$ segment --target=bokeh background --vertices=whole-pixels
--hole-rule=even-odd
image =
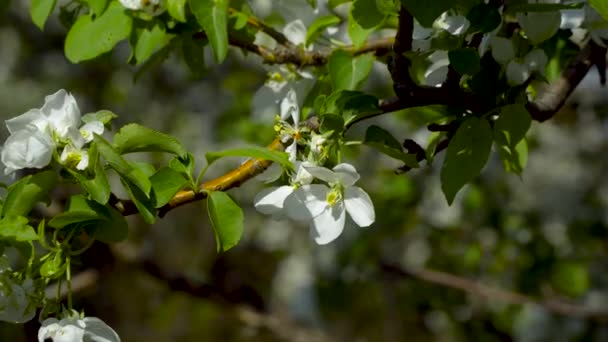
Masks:
[[[521,177],[505,173],[495,152],[480,177],[458,195],[452,207],[447,206],[438,182],[442,155],[430,166],[397,176],[394,171],[400,164],[365,147],[349,150],[349,157],[363,176],[359,184],[371,194],[378,218],[373,227],[362,229],[349,222],[343,235],[329,246],[317,246],[309,236],[308,227],[287,221],[275,221],[254,211],[251,200],[265,185],[256,179],[230,192],[245,209],[246,231],[239,246],[219,256],[203,203],[194,203],[175,210],[151,226],[131,216],[129,240],[113,246],[96,245],[83,256],[76,273],[82,272],[74,306],[103,319],[126,341],[608,341],[608,314],[585,317],[556,313],[545,305],[513,303],[503,292],[480,296],[480,290],[464,282],[465,291],[435,284],[407,270],[435,270],[528,296],[538,301],[555,301],[572,304],[584,312],[608,311],[608,89],[601,87],[594,69],[558,115],[548,123],[534,124],[528,136],[530,145],[529,163]],[[63,87],[74,94],[83,113],[109,108],[119,115],[115,127],[134,121],[178,137],[200,161],[206,152],[247,144],[266,144],[273,139],[272,116],[260,114],[255,106],[268,69],[257,58],[233,49],[226,63],[216,66],[208,53],[206,73],[195,78],[178,54],[171,54],[161,66],[154,67],[135,80],[137,68],[126,64],[130,51],[126,44],[94,61],[72,66],[64,57],[62,47],[66,32],[55,14],[42,33],[28,19],[28,1],[1,1],[0,6],[0,118],[4,120],[41,105],[45,96]],[[424,144],[426,111],[414,108],[354,126],[351,137],[362,136],[366,126],[374,122],[388,128],[398,139],[412,138]],[[298,17],[309,23],[313,14],[304,1],[253,1],[258,14],[281,27],[278,12],[288,21]],[[39,324],[36,319],[24,326],[0,323],[0,341],[34,341]],[[378,63],[365,89],[378,96],[390,95],[391,84],[384,64]],[[57,191],[52,207],[39,209],[44,214],[56,212],[74,188]],[[218,175],[242,161],[230,158],[210,169],[209,176]],[[146,154],[134,156],[160,165],[164,157]],[[2,140],[9,132],[0,129]]]

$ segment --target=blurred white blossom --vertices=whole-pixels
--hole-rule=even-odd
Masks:
[[[38,333],[38,341],[43,342],[47,339],[51,339],[54,342],[82,342],[86,341],[107,342],[121,342],[117,333],[100,319],[95,317],[86,317],[82,318],[76,317],[67,317],[60,320],[53,318],[49,318],[44,321]]]

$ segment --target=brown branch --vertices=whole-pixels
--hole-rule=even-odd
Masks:
[[[458,276],[448,273],[421,268],[407,268],[383,261],[380,265],[381,269],[388,274],[402,278],[413,278],[438,285],[462,291],[474,296],[505,302],[511,304],[519,305],[532,304],[537,305],[553,313],[567,316],[604,321],[608,320],[608,311],[601,311],[591,308],[558,300],[548,299],[536,299],[530,296],[483,284],[483,283]]]

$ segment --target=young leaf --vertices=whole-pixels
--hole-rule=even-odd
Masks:
[[[305,43],[307,47],[312,43],[321,35],[323,31],[329,27],[337,25],[341,22],[340,18],[334,15],[328,15],[317,18],[309,27],[307,33]]]
[[[73,63],[77,63],[86,60],[92,59],[104,53],[111,51],[117,43],[129,37],[132,27],[133,20],[126,12],[125,8],[119,2],[111,2],[104,14],[94,19],[90,15],[86,15],[79,17],[71,28],[67,35],[65,43],[65,56]]]
[[[108,4],[108,0],[85,0],[94,15],[98,16],[102,14],[106,8]]]
[[[130,179],[122,177],[121,181],[130,198],[134,203],[139,213],[144,221],[149,224],[153,224],[156,220],[156,210],[155,201],[154,195],[156,194],[152,192],[149,198],[148,193],[144,193],[139,186],[135,185]],[[149,181],[148,178],[145,179]]]
[[[21,216],[13,216],[11,215],[0,220],[0,238],[11,238],[17,241],[33,241],[39,239],[35,231],[32,227],[28,225],[28,218]]]
[[[31,0],[30,5],[30,15],[34,24],[40,28],[42,31],[46,22],[46,21],[56,5],[56,0]]]
[[[252,146],[250,147],[240,148],[215,152],[206,153],[205,155],[208,165],[212,164],[214,162],[219,158],[232,156],[249,157],[268,160],[278,163],[285,168],[293,168],[293,166],[289,160],[287,153],[268,149],[263,147]]]
[[[317,111],[320,115],[328,113],[341,114],[345,122],[345,126],[349,126],[353,122],[358,121],[366,117],[381,113],[381,111],[378,105],[379,100],[375,97],[358,91],[352,91],[342,90],[333,93],[328,96]]]
[[[608,21],[608,2],[605,0],[589,0],[589,5],[595,9],[603,18],[603,19]]]
[[[405,153],[402,148],[400,143],[389,132],[378,126],[372,125],[367,130],[365,135],[364,144],[365,144],[393,158],[403,161],[408,166],[412,168],[416,168],[419,166],[415,155]]]
[[[2,216],[5,217],[8,215],[17,216],[26,216],[38,202],[48,201],[50,193],[57,181],[57,177],[55,171],[48,170],[31,175],[25,177],[10,186],[2,210]]]
[[[150,179],[155,197],[156,200],[155,207],[159,208],[168,203],[177,192],[187,187],[190,182],[183,174],[169,167],[165,167],[158,170]]]
[[[48,257],[42,265],[40,269],[40,276],[47,278],[52,278],[61,276],[65,270],[63,254],[60,250],[56,252],[52,252],[53,254]]]
[[[442,189],[449,204],[451,204],[458,191],[466,184],[478,175],[487,162],[492,143],[492,130],[487,120],[473,117],[464,121],[460,126],[452,138],[448,147],[447,154],[441,172],[441,177]]]
[[[185,8],[186,0],[167,0],[167,8],[170,15],[175,19],[181,22],[186,22]]]
[[[523,105],[517,104],[501,107],[500,115],[496,121],[494,127],[493,135],[506,171],[521,174],[527,161],[527,144],[524,138],[531,125],[531,118],[527,110]]]
[[[190,7],[198,22],[204,30],[208,38],[213,49],[215,58],[218,63],[222,62],[226,57],[228,49],[227,16],[229,0],[189,0]]]
[[[369,54],[360,55],[355,57],[351,54],[343,50],[337,50],[329,57],[329,71],[334,91],[343,90],[357,90],[367,78],[372,69],[375,58]]]
[[[99,154],[96,143],[92,143],[88,151],[90,163],[89,168],[92,173],[92,177],[88,174],[84,174],[68,168],[67,170],[83,187],[93,200],[103,205],[108,202],[111,192],[110,186],[105,169],[99,159]]]
[[[375,29],[364,29],[353,19],[352,10],[349,14],[348,23],[348,30],[349,36],[353,42],[353,46],[357,49],[361,48],[367,41],[368,37]]]
[[[123,127],[115,134],[113,141],[114,146],[120,154],[125,154],[135,152],[154,151],[172,153],[183,157],[186,153],[184,146],[175,138],[171,136],[135,123]]]
[[[138,66],[142,64],[146,61],[155,53],[167,45],[174,36],[166,33],[165,28],[160,23],[156,22],[150,27],[146,27],[142,29],[136,30],[136,41],[134,45],[133,54],[135,58],[136,64]]]
[[[435,0],[431,1],[409,0],[401,0],[402,4],[423,27],[431,28],[434,22],[442,13],[451,8],[454,4],[454,0]]]
[[[214,230],[217,246],[217,250],[225,252],[236,245],[239,241],[243,233],[244,222],[244,218],[242,210],[233,200],[229,195],[224,192],[210,192],[208,198],[207,203],[209,216]]]
[[[112,120],[118,117],[117,115],[112,112],[108,110],[102,110],[92,113],[88,113],[82,116],[82,120],[84,123],[95,122],[93,121],[98,121],[102,122],[106,126],[110,124]]]

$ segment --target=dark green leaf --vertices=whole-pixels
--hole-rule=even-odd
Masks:
[[[8,215],[17,216],[26,216],[38,202],[50,202],[50,193],[56,184],[57,178],[55,171],[48,170],[31,175],[25,177],[10,186],[2,209],[2,216],[5,217]]]
[[[227,24],[228,0],[189,0],[190,7],[198,22],[204,30],[208,38],[213,49],[215,58],[218,63],[222,62],[226,57],[228,49],[228,41]]]
[[[351,39],[353,43],[353,46],[357,49],[361,48],[366,43],[369,36],[375,29],[364,29],[354,20],[352,16],[352,12],[350,11],[348,21],[348,32]]]
[[[397,139],[392,136],[389,132],[378,126],[372,125],[367,130],[365,135],[364,144],[369,146],[393,158],[403,161],[408,166],[414,168],[419,166],[415,155],[405,153],[403,150],[401,145]]]
[[[94,15],[98,16],[102,14],[105,10],[108,4],[108,0],[85,0]]]
[[[163,152],[172,153],[181,156],[185,156],[186,152],[184,146],[175,138],[171,136],[146,127],[133,123],[122,127],[115,135],[113,141],[116,150],[121,154],[125,154],[135,152]]]
[[[121,181],[130,198],[133,202],[138,210],[139,213],[144,221],[149,224],[153,224],[156,220],[156,215],[157,213],[155,203],[156,201],[154,197],[155,193],[153,191],[150,197],[139,188],[139,186],[135,185],[130,179],[123,177]],[[144,178],[148,181],[148,178]]]
[[[381,112],[381,111],[378,105],[378,99],[375,97],[362,92],[341,90],[333,93],[326,97],[318,112],[319,115],[329,113],[342,115],[347,126],[366,117],[375,115]]]
[[[306,46],[307,46],[314,42],[322,33],[326,28],[337,25],[341,22],[340,18],[334,15],[323,16],[318,18],[309,26],[306,37]]]
[[[236,202],[227,194],[223,192],[210,192],[207,200],[209,216],[214,230],[217,246],[217,250],[225,252],[236,245],[240,241],[244,228],[244,218],[242,210]]]
[[[167,204],[176,193],[189,185],[190,181],[183,174],[169,167],[165,167],[158,170],[150,179],[155,197],[156,201],[155,206],[159,208]]]
[[[431,1],[409,0],[401,0],[402,4],[422,26],[430,28],[438,17],[444,12],[451,8],[454,4],[454,0],[435,0]]]
[[[461,48],[449,51],[448,54],[450,64],[456,71],[462,75],[470,75],[474,74],[480,70],[480,58],[477,49],[469,48]]]
[[[470,25],[469,31],[479,31],[483,33],[491,32],[497,28],[500,24],[502,20],[502,16],[498,10],[498,8],[492,5],[482,3],[475,6],[471,9],[467,15],[467,19],[470,21]]]
[[[441,172],[441,177],[442,189],[449,204],[453,202],[454,198],[460,189],[479,174],[486,163],[491,149],[492,141],[492,130],[487,120],[473,117],[464,121],[460,126],[451,140],[447,152]]]
[[[385,15],[379,11],[375,1],[367,0],[354,0],[351,9],[352,17],[362,29],[372,29],[381,24],[385,17]]]
[[[182,52],[184,60],[191,71],[196,78],[200,78],[204,76],[207,70],[205,65],[204,50],[209,40],[203,39],[196,39],[189,35],[182,38]]]
[[[167,8],[170,15],[175,19],[181,22],[186,22],[185,8],[186,0],[167,0]]]

